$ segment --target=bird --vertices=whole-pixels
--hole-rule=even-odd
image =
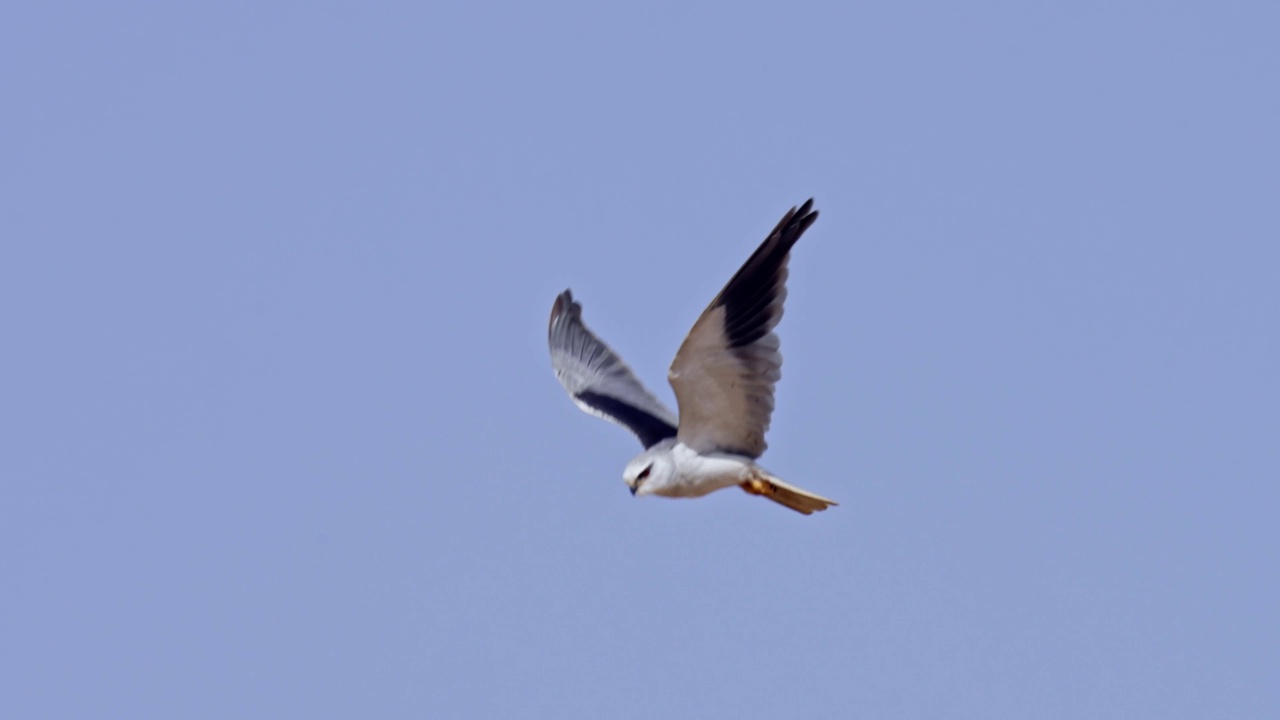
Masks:
[[[798,208],[792,207],[696,320],[669,367],[668,379],[677,399],[678,418],[639,381],[628,364],[583,323],[582,307],[568,288],[555,298],[550,314],[548,340],[554,374],[577,406],[585,412],[619,424],[635,434],[645,449],[625,466],[622,478],[633,496],[693,498],[735,486],[808,516],[838,503],[788,483],[756,463],[767,447],[765,438],[774,408],[774,388],[781,376],[780,342],[774,330],[782,318],[791,249],[818,217],[811,198]]]

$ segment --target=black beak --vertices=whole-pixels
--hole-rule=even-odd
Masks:
[[[637,493],[638,485],[632,485],[634,486],[629,486],[630,492],[633,496]]]

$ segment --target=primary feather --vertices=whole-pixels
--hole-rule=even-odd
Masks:
[[[677,397],[679,409],[678,439],[701,452],[730,452],[757,459],[767,447],[764,437],[769,427],[774,404],[774,386],[781,376],[780,342],[773,330],[781,319],[786,292],[787,266],[791,249],[817,217],[810,200],[798,208],[792,208],[700,316],[678,352],[669,370],[669,380]]]
[[[620,357],[586,327],[582,319],[581,305],[574,300],[570,291],[566,289],[554,302],[549,323],[549,343],[555,375],[579,407],[589,413],[617,423],[631,430],[646,448],[677,434],[675,415],[649,392]]]

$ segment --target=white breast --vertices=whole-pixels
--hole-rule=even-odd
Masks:
[[[676,470],[674,481],[657,490],[655,494],[676,497],[698,497],[720,489],[737,485],[748,479],[753,463],[749,458],[721,453],[702,455],[682,443],[676,443],[671,451]]]

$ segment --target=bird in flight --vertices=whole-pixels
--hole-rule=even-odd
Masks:
[[[554,301],[549,322],[549,344],[554,373],[580,409],[624,426],[637,435],[645,450],[628,463],[622,477],[634,496],[698,497],[734,485],[807,515],[838,503],[787,483],[755,463],[767,447],[764,437],[774,408],[774,387],[781,375],[780,342],[774,331],[783,313],[790,250],[818,216],[811,199],[798,208],[791,209],[698,318],[674,358],[668,376],[679,406],[679,419],[638,380],[626,363],[583,323],[581,306],[567,289]]]

